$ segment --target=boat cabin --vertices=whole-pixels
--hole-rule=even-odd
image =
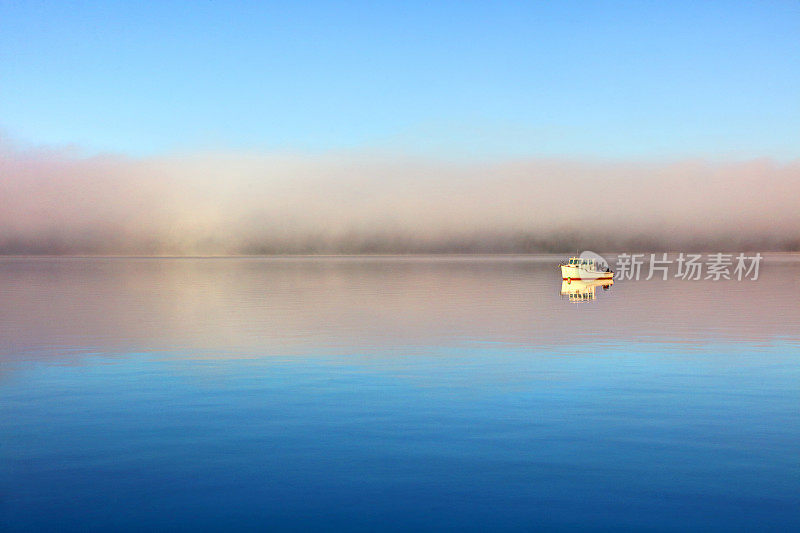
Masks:
[[[567,264],[570,266],[583,268],[587,270],[595,270],[596,268],[595,259],[583,259],[578,257],[570,258]]]

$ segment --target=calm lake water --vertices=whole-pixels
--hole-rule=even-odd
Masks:
[[[556,256],[184,259],[0,258],[0,530],[54,530],[340,529],[355,530],[787,530],[800,528],[800,255],[768,255],[757,281],[619,281],[587,303],[574,303],[562,294]]]

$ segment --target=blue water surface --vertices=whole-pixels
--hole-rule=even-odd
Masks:
[[[480,299],[486,290],[501,300],[475,300],[469,319],[458,313],[463,303],[427,304],[438,295],[398,296],[388,304],[368,297],[383,294],[382,276],[351,281],[352,272],[334,268],[334,281],[308,297],[271,300],[288,320],[278,322],[249,306],[244,298],[255,286],[246,279],[240,293],[191,294],[195,306],[178,305],[162,279],[157,292],[147,274],[131,273],[113,281],[139,280],[132,292],[83,280],[80,299],[71,290],[32,306],[42,314],[59,313],[68,325],[30,320],[30,310],[4,312],[22,330],[7,330],[0,388],[0,523],[6,531],[195,530],[520,530],[785,531],[800,528],[800,350],[792,323],[766,318],[767,336],[746,331],[738,338],[725,318],[701,326],[701,336],[681,326],[637,324],[644,336],[596,324],[628,306],[617,287],[581,309],[551,291],[543,303],[535,290],[543,274],[533,268],[531,291],[539,300],[531,323],[541,322],[548,308],[557,317],[585,322],[595,336],[572,335],[568,326],[551,325],[559,336],[526,338],[527,322],[510,326],[522,305],[497,282],[496,276],[520,277],[518,270],[504,263],[469,273],[466,285],[488,283],[469,293]],[[19,283],[73,284],[76,274],[57,270],[39,279],[35,266],[5,276],[26,296]],[[110,327],[145,315],[97,300],[109,292],[158,316],[150,326]],[[422,276],[448,278],[446,264],[414,272],[408,288]],[[278,333],[254,334],[252,327],[269,323]],[[349,294],[350,309],[342,309],[341,290]],[[195,312],[188,322],[174,322],[174,316]],[[407,318],[416,311],[428,317],[420,323]],[[313,276],[298,266],[292,276]],[[651,284],[649,291],[675,291]],[[233,267],[215,266],[215,276]],[[222,314],[205,321],[213,308]]]

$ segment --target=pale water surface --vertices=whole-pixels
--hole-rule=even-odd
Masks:
[[[199,529],[496,530],[787,530],[800,528],[800,255],[768,256],[758,281],[627,281],[597,292],[595,301],[577,304],[562,296],[556,256],[165,259],[80,258],[0,258],[0,530],[195,530]]]

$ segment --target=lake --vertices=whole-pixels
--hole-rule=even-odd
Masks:
[[[800,255],[767,254],[757,281],[622,280],[579,303],[564,294],[557,264],[562,256],[510,256],[199,258],[0,258],[0,529],[7,531],[205,530],[528,530],[781,531],[800,528]]]

